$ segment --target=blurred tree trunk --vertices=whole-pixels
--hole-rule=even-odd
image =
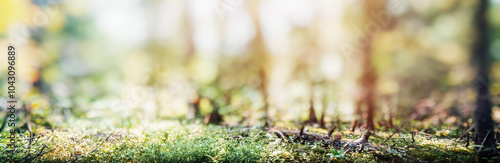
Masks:
[[[309,109],[309,118],[308,123],[312,124],[317,123],[318,123],[318,122],[315,111],[313,97],[311,94],[311,97],[309,101],[310,104]]]
[[[363,100],[360,98],[356,100],[355,115],[355,119],[352,121],[350,130],[351,132],[355,132],[355,130],[358,125],[358,123],[363,123],[361,122],[360,122],[362,117],[362,112]]]
[[[371,39],[366,38],[367,43],[363,51],[364,55],[363,56],[363,72],[360,81],[362,88],[362,104],[365,104],[366,108],[366,127],[365,132],[360,140],[363,141],[367,141],[374,129],[375,128],[373,119],[376,105],[375,104],[375,92],[376,76],[374,71],[374,67],[371,62]]]
[[[184,15],[183,24],[186,31],[185,32],[186,41],[187,49],[185,53],[184,65],[189,65],[190,60],[194,58],[195,58],[195,48],[193,38],[193,26],[191,22],[191,20],[189,1],[186,1],[183,3],[184,7]],[[201,99],[201,95],[198,89],[195,99],[189,102],[190,110],[194,118],[197,118],[202,117],[199,107],[199,103]],[[194,79],[190,79],[191,81]]]
[[[385,1],[377,0],[364,0],[364,15],[363,30],[365,30],[362,37],[362,61],[362,75],[360,79],[360,84],[362,89],[361,94],[361,99],[359,107],[365,106],[367,110],[366,111],[366,128],[361,138],[356,141],[359,142],[367,142],[369,138],[375,129],[374,120],[373,120],[376,107],[375,100],[375,90],[377,77],[376,75],[375,68],[372,62],[372,38],[379,32],[387,25],[377,19],[379,18],[379,13],[388,13],[385,9]],[[373,12],[377,13],[377,15],[372,15]],[[373,31],[371,30],[377,29],[378,26],[378,30]],[[390,16],[388,18],[390,21]]]
[[[204,123],[207,124],[221,124],[222,120],[222,117],[219,112],[220,105],[215,100],[211,99],[210,100],[210,104],[211,104],[213,109],[212,113],[209,114],[205,116]]]
[[[267,76],[263,67],[260,70],[260,77],[261,81],[260,84],[259,89],[261,92],[263,96],[264,102],[265,122],[264,126],[271,127],[271,121],[269,115],[269,111],[268,106],[269,108],[268,101],[267,84]]]
[[[190,110],[191,117],[188,117],[188,119],[195,119],[201,117],[200,106],[201,95],[198,92],[194,100],[190,101],[188,105],[189,107],[189,112]]]
[[[263,107],[265,114],[265,126],[270,127],[271,125],[271,120],[269,116],[269,107],[267,87],[268,81],[268,75],[265,67],[268,63],[268,52],[266,47],[264,43],[264,39],[261,32],[260,28],[259,13],[259,9],[260,1],[253,0],[251,1],[247,1],[249,12],[252,17],[255,29],[255,36],[250,43],[251,53],[252,57],[251,58],[256,65],[254,65],[260,68],[258,73],[260,79],[259,90],[263,96],[264,102],[264,107]]]
[[[489,51],[487,12],[488,4],[487,0],[479,0],[478,5],[475,21],[476,19],[477,39],[476,44],[473,50],[477,71],[477,75],[478,75],[476,83],[477,97],[475,115],[475,144],[482,147],[476,147],[476,154],[480,157],[491,157],[497,155],[496,150],[496,146],[494,136],[495,134],[493,126],[492,114],[492,104],[490,100],[489,87],[489,69],[490,61],[488,49]]]
[[[320,122],[320,127],[325,128],[326,128],[326,124],[325,120],[326,112],[327,104],[326,99],[324,96],[322,99],[322,103],[323,103],[321,115]],[[333,128],[333,124],[332,122],[332,126]]]

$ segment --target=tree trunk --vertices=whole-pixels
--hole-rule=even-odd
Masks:
[[[489,48],[488,35],[487,12],[488,4],[487,0],[480,0],[478,3],[477,13],[475,18],[478,35],[474,51],[476,67],[478,76],[476,81],[477,97],[475,115],[475,144],[482,147],[476,147],[476,154],[480,157],[491,157],[497,155],[496,150],[496,146],[494,136],[495,135],[491,113],[492,111],[492,104],[490,100],[489,87],[490,83],[489,78],[489,54],[488,50]]]
[[[266,68],[265,66],[269,63],[268,58],[268,52],[264,42],[263,36],[260,28],[259,13],[259,7],[260,1],[252,1],[246,1],[250,11],[256,31],[255,36],[251,42],[249,47],[253,48],[252,49],[252,58],[257,61],[255,66],[259,68],[259,72],[260,82],[259,89],[264,99],[264,107],[263,109],[265,113],[265,117],[264,118],[265,122],[265,126],[271,127],[271,119],[269,113],[269,105],[267,87],[269,77],[267,76],[270,75],[266,73]]]
[[[325,128],[326,128],[325,118],[326,114],[326,107],[327,109],[326,104],[325,102],[322,108],[321,116],[320,121],[320,127]],[[333,128],[333,125],[332,126]]]
[[[362,108],[363,101],[360,97],[357,101],[356,99],[356,104],[354,116],[354,120],[352,121],[350,130],[351,132],[355,132],[355,130],[358,125],[358,123],[363,123],[361,122],[360,122],[362,115],[362,111],[361,107]]]
[[[260,79],[261,77],[260,89],[262,93],[264,100],[264,108],[265,116],[264,118],[265,122],[264,126],[269,127],[271,127],[272,126],[271,121],[269,115],[269,108],[268,99],[267,86],[266,81],[267,83],[267,75],[265,74],[265,70],[262,68],[260,71]]]
[[[318,123],[318,121],[316,117],[314,106],[313,98],[311,96],[310,102],[309,100],[310,105],[309,110],[309,118],[308,122],[311,124],[316,123]]]
[[[192,101],[189,104],[189,109],[191,114],[192,112],[192,117],[189,117],[195,119],[201,117],[200,107],[201,95],[198,93],[197,97]]]
[[[222,117],[219,113],[219,109],[220,107],[215,100],[211,99],[210,98],[210,103],[212,106],[213,110],[211,114],[206,115],[205,120],[204,119],[205,124],[220,124],[222,121]]]
[[[366,111],[367,115],[366,120],[366,128],[364,133],[362,137],[357,142],[367,142],[369,137],[373,132],[375,127],[373,119],[376,107],[375,100],[375,89],[377,77],[375,73],[375,68],[371,61],[371,56],[372,52],[371,48],[372,40],[377,31],[364,31],[367,33],[362,37],[363,48],[362,51],[362,74],[360,82],[362,89],[362,104],[366,106]],[[368,27],[374,23],[378,23],[381,31],[385,26],[383,22],[377,22],[373,17],[372,19],[371,11],[375,9],[377,11],[385,11],[385,5],[384,1],[364,0],[364,19],[366,23],[364,26]],[[387,21],[391,21],[389,16]],[[367,30],[370,28],[365,28]]]

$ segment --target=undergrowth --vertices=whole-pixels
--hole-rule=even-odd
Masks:
[[[162,125],[166,128],[150,125],[144,127],[113,129],[102,129],[96,130],[72,128],[64,129],[38,130],[30,143],[30,135],[28,131],[17,134],[18,147],[13,155],[3,150],[0,156],[0,160],[9,160],[13,162],[23,161],[46,162],[66,162],[70,161],[81,162],[458,162],[473,162],[480,158],[474,158],[473,145],[466,146],[465,138],[457,140],[459,134],[449,135],[442,135],[444,130],[430,134],[419,131],[402,131],[397,133],[390,130],[378,131],[370,138],[370,142],[377,146],[377,150],[351,151],[346,151],[342,149],[325,147],[322,141],[314,143],[297,142],[290,140],[286,142],[274,134],[269,133],[258,127],[245,128],[237,127],[208,126],[199,124],[181,124],[177,122],[168,122],[170,125]],[[347,141],[359,138],[362,132],[353,132],[341,131],[333,134]],[[1,142],[0,146],[5,149],[9,140],[7,132],[3,132],[0,138]],[[325,135],[328,131],[320,128],[311,128],[308,132]]]

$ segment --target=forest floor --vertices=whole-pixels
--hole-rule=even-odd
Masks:
[[[467,134],[464,128],[441,126],[437,129],[415,130],[407,130],[401,129],[399,133],[392,129],[379,128],[369,139],[369,144],[354,146],[348,142],[360,138],[362,133],[359,129],[353,133],[348,130],[348,123],[338,129],[330,137],[327,129],[310,127],[300,135],[298,127],[282,127],[268,129],[256,126],[240,127],[232,127],[213,125],[207,125],[170,120],[146,125],[135,124],[131,126],[113,129],[92,129],[94,124],[90,123],[79,128],[69,126],[51,130],[41,129],[34,129],[36,134],[31,140],[28,131],[18,136],[17,148],[14,154],[6,153],[4,149],[0,156],[1,160],[45,162],[88,162],[92,161],[99,162],[474,162],[482,158],[475,158],[472,137]],[[0,146],[6,148],[8,140],[8,132],[3,132],[0,137]]]

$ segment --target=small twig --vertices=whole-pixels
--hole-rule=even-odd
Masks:
[[[95,151],[105,143],[103,142],[105,142],[115,133],[112,133],[103,141],[91,151],[86,154],[85,155],[86,156],[89,154],[93,153]],[[83,156],[83,155],[81,155],[77,157],[71,162],[75,162]]]
[[[101,142],[102,143],[98,145],[100,146],[98,146],[91,151],[92,152],[86,153],[88,154],[93,153],[95,151],[105,143],[103,142],[105,142],[115,133],[111,133],[105,140]]]
[[[482,142],[481,145],[481,146],[478,150],[475,156],[476,159],[477,157],[477,156],[480,152],[483,147],[484,147],[484,144],[487,138],[491,132],[493,130],[489,130]]]
[[[46,146],[45,144],[44,144],[36,150],[37,151],[43,151]],[[51,134],[47,139],[44,140],[44,143],[47,142],[50,138],[52,141],[53,138]],[[27,157],[23,158],[26,159],[26,158]]]
[[[302,152],[307,153],[305,154],[310,154],[310,153],[304,150],[299,150]]]
[[[415,143],[414,134],[414,132],[409,132],[411,133],[412,143],[412,144]]]
[[[357,119],[353,121],[351,127],[350,131],[353,132],[355,132],[356,127],[358,122],[358,120]]]
[[[30,133],[29,137],[29,141],[28,148],[27,156],[25,156],[25,158],[28,157],[31,157],[31,148],[33,140],[33,134],[31,130],[31,127],[27,127],[29,128],[29,135]],[[30,123],[28,122],[28,126],[31,126],[29,125]],[[30,159],[32,158],[28,158]]]
[[[432,137],[432,135],[424,132],[418,131],[418,133],[422,134],[428,137],[428,139],[431,139]]]
[[[303,124],[300,130],[299,136],[302,136],[304,132],[305,126],[305,124]]]
[[[468,127],[470,128],[468,129],[459,137],[454,141],[457,141],[467,134],[473,129],[474,129],[474,126],[470,126],[472,127]]]
[[[36,155],[38,156],[32,159],[36,159],[46,154],[55,150],[57,148],[53,148],[55,149],[52,149],[46,152],[42,153],[38,155]]]
[[[392,134],[387,138],[379,145],[381,145],[385,144],[392,136],[396,134],[396,132],[395,132]]]
[[[328,137],[332,137],[331,136],[337,127],[335,126],[331,126],[333,127],[329,130],[328,135]]]
[[[44,144],[42,149],[40,150],[39,153],[37,154],[37,156],[32,159],[31,160],[34,160],[35,158],[37,158],[42,155],[41,154],[45,148],[47,148],[47,145]],[[30,160],[30,159],[29,160]]]
[[[344,145],[342,149],[346,149],[347,147],[348,151],[350,149],[349,146],[353,141],[350,141],[348,142]]]
[[[351,151],[349,147],[342,155],[344,157],[347,153]]]
[[[279,134],[286,143],[287,143],[287,139],[286,138],[281,131],[277,130],[273,130],[275,129],[267,131],[270,132],[274,132]]]
[[[49,147],[45,144],[43,144],[43,147],[35,157],[28,159],[29,160],[34,160],[38,158],[39,158],[45,154],[55,150],[55,148],[50,150],[46,152],[43,152],[45,148]],[[53,138],[53,136],[51,139],[52,142]]]

